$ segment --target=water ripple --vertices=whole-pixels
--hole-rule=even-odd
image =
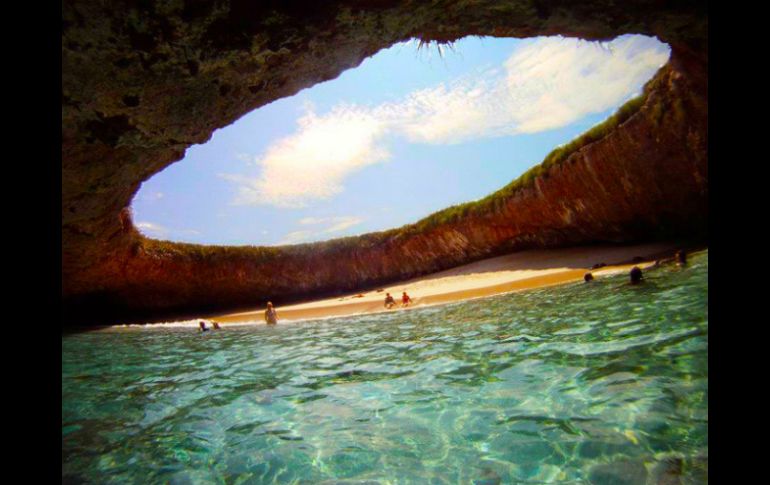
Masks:
[[[689,268],[664,267],[648,272],[641,288],[626,285],[624,275],[580,283],[409,311],[324,320],[268,328],[264,326],[231,327],[202,336],[183,326],[63,336],[62,349],[62,442],[63,478],[74,482],[127,483],[598,483],[656,483],[674,476],[696,484],[708,476],[708,372],[707,251],[693,256]]]

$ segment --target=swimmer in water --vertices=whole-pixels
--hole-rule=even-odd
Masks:
[[[638,267],[634,266],[631,270],[629,274],[630,278],[630,283],[635,285],[641,283],[643,276],[642,270]]]
[[[274,308],[272,302],[267,302],[267,308],[265,312],[265,320],[268,325],[273,325],[277,324],[278,319],[276,310]]]
[[[589,272],[584,275],[584,280],[586,283],[590,282],[594,280],[594,278],[591,272]]]
[[[220,328],[219,324],[215,321],[213,323],[212,321],[213,329],[217,330],[221,329]]]
[[[201,332],[205,332],[210,330],[211,329],[207,328],[204,321],[200,321],[199,324],[199,328]]]

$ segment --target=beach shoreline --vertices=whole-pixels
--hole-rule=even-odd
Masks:
[[[383,286],[375,290],[352,293],[346,295],[277,307],[279,322],[292,323],[298,321],[398,311],[461,301],[511,292],[582,281],[585,273],[590,272],[597,278],[628,271],[634,266],[638,266],[643,270],[654,266],[656,261],[673,255],[682,246],[670,242],[627,245],[599,245],[543,250],[529,250],[486,259],[447,270]],[[253,310],[219,315],[205,319],[222,325],[251,323],[264,324],[264,305]],[[384,302],[386,293],[390,293],[398,303],[393,309],[385,309]],[[406,307],[400,307],[401,294],[405,290],[414,302]],[[604,263],[601,268],[590,269],[595,265]]]

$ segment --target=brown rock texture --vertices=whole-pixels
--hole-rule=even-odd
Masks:
[[[708,189],[707,10],[701,2],[614,1],[420,1],[360,0],[317,2],[280,1],[73,1],[62,4],[62,295],[65,322],[102,323],[187,314],[261,304],[267,297],[278,303],[368,286],[435,271],[490,255],[531,247],[551,247],[602,241],[622,241],[706,233]],[[366,235],[341,241],[277,248],[222,248],[158,242],[143,238],[133,227],[127,209],[141,182],[181,158],[189,145],[205,142],[214,130],[267,103],[336,76],[381,49],[410,38],[447,42],[469,35],[524,37],[556,34],[591,39],[609,39],[624,33],[655,35],[673,47],[671,60],[648,86],[643,108],[602,139],[584,147],[486,214],[474,215],[418,233]]]

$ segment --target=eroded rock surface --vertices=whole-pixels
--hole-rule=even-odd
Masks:
[[[613,1],[407,1],[369,0],[316,2],[102,1],[66,1],[62,13],[62,295],[67,321],[100,323],[251,305],[270,297],[277,302],[350,289],[443,269],[481,257],[524,248],[558,246],[597,241],[615,241],[706,232],[708,184],[707,155],[707,11],[699,2]],[[579,150],[528,189],[516,194],[491,213],[403,237],[383,238],[362,236],[356,244],[321,244],[254,251],[247,248],[202,248],[181,244],[159,244],[138,235],[126,210],[141,182],[181,158],[189,145],[206,141],[214,130],[267,103],[336,76],[393,43],[415,37],[425,40],[449,41],[469,35],[526,37],[558,34],[593,39],[608,39],[624,33],[655,35],[672,46],[672,60],[655,76],[642,109],[603,139]]]

